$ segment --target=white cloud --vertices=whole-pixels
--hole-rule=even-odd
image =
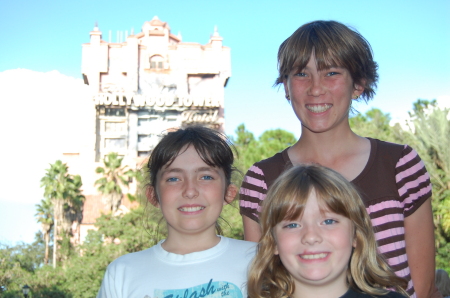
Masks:
[[[81,140],[93,123],[82,122],[88,113],[92,113],[92,102],[89,97],[89,89],[82,80],[63,75],[56,71],[44,73],[24,69],[6,70],[0,73],[0,95],[3,113],[0,118],[1,136],[1,143],[0,164],[3,168],[0,172],[0,180],[3,184],[0,201],[8,200],[23,203],[38,203],[42,197],[42,191],[40,187],[40,180],[49,164],[60,158],[63,150],[67,145],[74,146]]]

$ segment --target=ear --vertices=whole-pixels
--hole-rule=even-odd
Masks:
[[[230,204],[235,198],[238,191],[238,187],[233,184],[230,184],[227,188],[225,196],[224,205]]]
[[[148,202],[152,204],[154,206],[158,208],[160,207],[156,192],[155,188],[152,186],[148,186],[146,190],[146,194]]]
[[[290,101],[289,89],[288,86],[287,82],[288,78],[287,77],[283,79],[283,83],[285,91],[285,96],[288,101]]]
[[[274,255],[279,255],[278,247],[276,244],[274,250]]]
[[[365,78],[364,80],[363,78],[359,84],[355,83],[354,84],[354,90],[352,96],[352,98],[357,98],[363,93],[365,89],[366,82]]]

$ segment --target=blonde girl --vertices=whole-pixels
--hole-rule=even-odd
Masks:
[[[293,297],[297,298],[322,297],[332,298],[337,297],[401,297],[407,284],[405,280],[395,275],[383,258],[377,252],[377,247],[370,219],[357,191],[343,176],[333,170],[317,165],[295,166],[285,172],[274,182],[264,202],[261,220],[262,237],[258,246],[258,250],[249,273],[248,292],[250,298],[270,298]],[[398,291],[392,292],[387,288]]]

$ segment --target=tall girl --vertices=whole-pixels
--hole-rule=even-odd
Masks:
[[[249,273],[248,292],[250,298],[290,297],[295,298],[331,298],[384,297],[388,298],[402,297],[406,293],[401,286],[406,287],[407,282],[393,273],[385,261],[377,252],[377,247],[370,219],[356,190],[346,179],[332,169],[311,165],[294,167],[283,174],[274,182],[264,202],[261,218],[262,234],[257,253]],[[393,288],[401,293],[391,292],[386,288]]]
[[[241,188],[241,205],[246,240],[257,241],[261,238],[261,229],[258,223],[258,217],[268,189],[276,178],[286,169],[296,164],[316,163],[337,171],[356,186],[371,218],[379,248],[396,274],[409,280],[407,291],[412,297],[429,297],[435,293],[434,280],[435,261],[434,230],[431,205],[431,186],[429,176],[418,154],[409,145],[398,145],[356,135],[351,129],[349,123],[349,113],[352,101],[361,98],[367,101],[373,97],[378,79],[377,65],[373,58],[370,44],[357,32],[340,23],[333,21],[315,21],[302,26],[281,44],[278,54],[278,65],[279,75],[275,83],[284,85],[286,99],[290,102],[302,128],[301,138],[294,145],[268,159],[254,164],[247,173]]]
[[[98,297],[104,298],[129,297],[157,298],[196,297],[246,297],[246,287],[248,264],[254,255],[255,243],[227,238],[216,234],[217,221],[224,206],[233,200],[238,188],[230,183],[233,169],[233,152],[226,138],[216,131],[202,127],[190,127],[166,134],[152,152],[148,164],[150,179],[147,195],[150,202],[160,208],[167,223],[168,233],[167,239],[148,249],[120,257],[108,266]]]

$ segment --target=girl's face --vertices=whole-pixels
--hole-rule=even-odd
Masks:
[[[157,205],[161,208],[164,217],[168,224],[168,231],[169,237],[180,235],[210,233],[215,236],[215,224],[222,210],[223,205],[233,200],[237,190],[234,185],[227,186],[225,175],[222,169],[207,165],[201,158],[193,146],[189,146],[185,151],[181,149],[180,153],[169,166],[165,166],[157,173],[156,186]]]
[[[348,126],[348,114],[352,98],[360,94],[365,90],[361,86],[355,85],[348,70],[340,67],[333,67],[318,71],[314,53],[312,53],[309,61],[305,68],[299,71],[295,69],[290,73],[284,83],[285,91],[289,98],[295,113],[304,128],[309,131],[318,133],[327,131],[336,127],[344,126]]]
[[[356,244],[353,225],[350,219],[330,211],[321,209],[314,189],[307,200],[302,217],[295,220],[285,220],[276,225],[273,230],[276,243],[275,254],[279,256],[283,264],[294,279],[296,292],[312,286],[320,286],[323,290],[327,289],[341,295],[347,291],[346,273],[353,248]]]

